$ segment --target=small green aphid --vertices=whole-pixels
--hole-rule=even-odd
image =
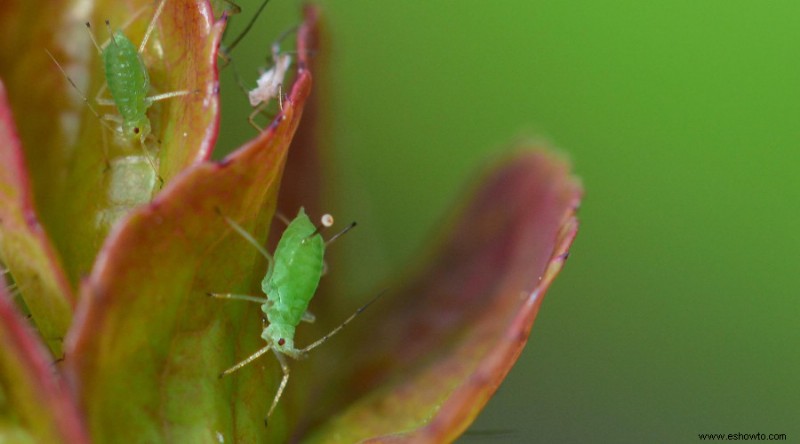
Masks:
[[[87,30],[94,45],[103,59],[106,83],[98,92],[95,101],[102,106],[116,106],[119,115],[106,114],[101,117],[92,107],[87,98],[52,55],[47,52],[70,83],[80,94],[93,113],[102,121],[107,120],[119,124],[119,130],[115,131],[127,142],[139,142],[153,169],[157,171],[156,165],[147,153],[145,142],[151,133],[151,124],[146,112],[157,101],[188,95],[197,92],[187,90],[171,92],[149,96],[150,86],[148,71],[141,56],[167,0],[160,0],[152,19],[138,48],[131,41],[121,30],[112,31],[108,19],[105,22],[111,36],[103,45],[99,45],[92,32],[90,24],[86,23]],[[106,88],[110,91],[111,99],[100,98]]]
[[[296,348],[294,342],[295,329],[300,322],[314,322],[315,317],[306,310],[324,272],[324,255],[326,246],[355,226],[354,222],[325,242],[319,231],[333,225],[333,217],[327,214],[322,217],[320,225],[315,226],[301,207],[294,220],[289,223],[278,243],[274,255],[270,255],[250,234],[230,218],[223,216],[228,224],[239,234],[261,252],[268,262],[268,268],[261,287],[266,297],[245,295],[208,293],[212,297],[259,302],[268,322],[261,334],[267,345],[239,363],[221,373],[220,378],[245,366],[269,351],[273,351],[281,367],[283,376],[265,420],[269,419],[285,388],[289,377],[289,369],[285,356],[295,359],[305,358],[308,352],[321,345],[351,321],[377,298],[364,305],[337,327],[317,341],[303,348]]]

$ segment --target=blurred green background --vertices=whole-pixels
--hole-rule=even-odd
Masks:
[[[800,440],[800,300],[800,235],[795,225],[800,213],[798,170],[800,138],[800,3],[795,1],[546,2],[535,0],[495,2],[464,0],[457,2],[322,1],[330,38],[328,78],[316,77],[316,88],[324,88],[332,131],[327,146],[330,206],[342,220],[358,219],[359,232],[335,247],[345,254],[343,288],[359,298],[419,256],[435,226],[460,197],[461,190],[488,160],[509,149],[508,142],[521,135],[545,139],[569,154],[586,188],[581,229],[569,262],[545,300],[525,352],[463,442],[694,442],[699,433],[787,433],[790,441]],[[273,0],[235,56],[239,69],[250,83],[273,38],[299,20],[299,2]],[[233,146],[254,136],[245,118],[250,109],[227,71],[223,73],[223,146]],[[241,1],[244,12],[232,27],[239,30],[261,0]]]

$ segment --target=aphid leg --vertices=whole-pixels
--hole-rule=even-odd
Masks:
[[[143,154],[146,159],[155,173],[159,182],[159,189],[163,188],[164,180],[159,173],[159,171],[156,165],[155,160],[151,157],[144,140],[140,138],[140,145]]]
[[[307,311],[303,313],[301,320],[303,322],[310,323],[314,323],[316,319],[316,316],[312,313],[308,311]]]
[[[217,293],[207,292],[206,295],[212,297],[220,299],[240,300],[258,303],[261,304],[272,304],[272,301],[265,297],[261,296],[255,296],[238,294],[228,293]]]
[[[270,344],[259,350],[244,360],[235,365],[219,374],[219,378],[226,376],[240,369],[248,364],[252,362],[270,350],[273,345]]]
[[[142,54],[152,32],[158,19],[162,12],[166,2],[166,0],[161,0],[148,26],[144,36],[140,45],[138,49],[138,53]]]
[[[154,102],[172,98],[179,97],[192,94],[196,94],[200,92],[200,89],[190,91],[188,90],[175,91],[167,93],[158,94],[154,96],[147,97],[146,101],[147,100],[152,103]]]
[[[290,371],[288,364],[286,361],[284,356],[278,351],[273,351],[280,365],[283,375],[282,379],[279,386],[270,408],[265,419],[265,427],[268,423],[268,421],[272,414],[278,402],[281,397],[286,386],[288,382]]]
[[[233,74],[235,80],[240,89],[245,95],[250,94],[248,90],[240,76],[234,62],[232,58],[228,58],[228,62],[226,64],[230,63]]]
[[[310,345],[300,350],[300,354],[303,355],[321,345],[344,328],[348,324],[384,294],[385,290],[379,293],[371,300],[359,308],[349,317],[347,319],[324,336]]]
[[[261,13],[269,2],[269,0],[264,0],[256,12],[252,17],[244,29],[234,40],[230,45],[225,45],[220,48],[219,55],[224,61],[223,67],[227,65],[231,60],[229,56],[233,50],[250,30]],[[227,3],[232,4],[238,8],[238,5],[232,2],[225,0]]]
[[[224,219],[227,223],[232,228],[249,243],[257,249],[268,262],[268,275],[270,274],[274,264],[274,260],[271,254],[270,254],[242,227],[237,223],[228,217],[222,214],[218,207],[216,210]]]
[[[95,102],[102,106],[116,106],[116,103],[111,99],[101,97],[106,91],[108,86],[105,82],[98,91],[94,98]]]
[[[283,223],[288,227],[290,225],[291,221],[291,220],[282,213],[278,211],[276,211],[275,216],[276,217]]]
[[[257,106],[254,110],[248,117],[248,121],[257,131],[261,132],[264,130],[254,120],[256,116],[260,113],[267,107],[268,103],[263,102]]]

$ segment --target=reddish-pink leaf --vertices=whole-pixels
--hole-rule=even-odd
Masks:
[[[3,406],[0,423],[0,442],[32,442],[77,444],[89,442],[75,400],[55,371],[53,363],[48,353],[25,320],[15,309],[2,278],[0,278],[0,392],[2,392]]]
[[[60,264],[60,260],[38,220],[32,199],[29,178],[11,111],[8,105],[5,87],[0,80],[0,257],[11,272],[34,321],[55,355],[60,357],[61,343],[71,322],[74,297]]]
[[[355,323],[346,340],[341,338],[325,350],[330,364],[338,355],[339,365],[317,373],[321,380],[310,390],[318,401],[325,392],[334,400],[330,405],[316,401],[318,417],[335,415],[312,435],[310,442],[354,442],[371,439],[382,442],[449,442],[462,434],[500,384],[524,346],[545,292],[564,262],[577,229],[575,214],[582,190],[578,182],[569,173],[569,164],[545,150],[526,151],[512,158],[489,177],[444,236],[446,240],[430,262],[389,296],[369,309],[376,312],[363,315],[380,320],[380,326],[365,332],[366,322]],[[343,404],[342,394],[356,402],[350,405]],[[333,380],[323,377],[331,373]]]

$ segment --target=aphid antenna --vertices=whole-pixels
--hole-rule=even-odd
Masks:
[[[91,23],[87,21],[85,24],[88,34],[93,44],[97,50],[99,54],[102,54],[103,49],[102,48],[98,43],[96,39],[92,30]]]
[[[110,44],[117,46],[117,42],[114,38],[114,34],[110,24],[110,22],[107,18],[104,22],[106,26],[108,32],[110,36]]]
[[[349,224],[349,225],[339,232],[335,234],[329,239],[325,242],[326,247],[332,243],[340,237],[348,232],[356,226],[358,224],[354,221]]]
[[[79,94],[84,102],[90,110],[98,119],[103,126],[107,129],[113,133],[115,130],[108,125],[101,116],[94,108],[86,96],[83,92],[77,85],[69,76],[64,69],[56,59],[46,48],[45,51],[71,85]]]
[[[304,237],[303,242],[304,242],[310,239],[314,236],[318,234],[323,230],[330,227],[334,224],[334,219],[332,215],[325,213],[320,219],[320,223],[315,225],[315,230],[305,238]]]
[[[221,57],[225,60],[225,64],[229,63],[230,61],[229,55],[254,25],[261,13],[269,2],[269,0],[264,0],[243,30],[234,40],[230,45],[225,45],[220,52]],[[227,3],[232,4],[238,8],[238,5],[230,1],[226,0]]]
[[[275,40],[271,45],[271,49],[273,57],[274,57],[281,53],[280,45],[288,36],[297,31],[300,25],[293,25],[287,29],[282,32]],[[297,51],[292,51],[295,53]]]
[[[301,350],[301,354],[304,355],[323,344],[329,339],[340,331],[360,314],[385,294],[387,289],[382,290],[368,302],[360,307],[344,321],[338,326],[332,330],[327,334],[318,340]]]

